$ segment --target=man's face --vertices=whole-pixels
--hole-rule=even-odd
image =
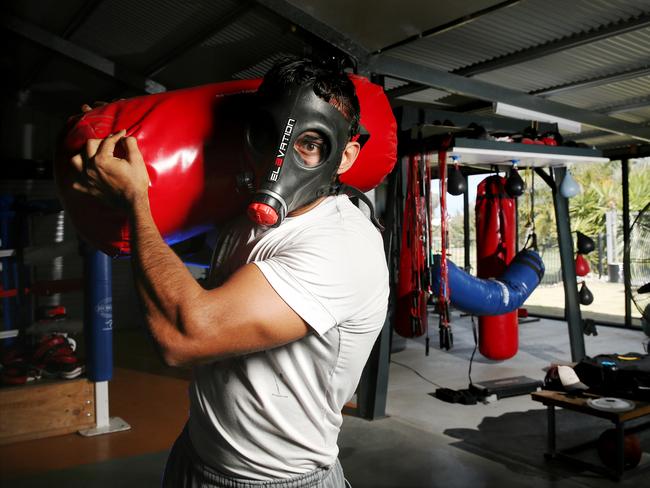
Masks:
[[[346,149],[350,125],[336,108],[316,95],[311,85],[289,87],[284,95],[268,100],[263,100],[258,111],[251,121],[248,133],[248,139],[251,155],[263,176],[257,182],[253,201],[249,207],[249,214],[254,221],[263,225],[277,225],[290,213],[329,193]]]

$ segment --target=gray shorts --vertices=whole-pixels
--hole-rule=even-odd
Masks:
[[[335,464],[326,468],[320,468],[308,473],[291,478],[278,480],[262,481],[229,477],[202,463],[194,451],[189,439],[187,428],[185,428],[172,447],[166,466],[162,484],[162,488],[346,488],[346,483],[340,463],[337,458]]]

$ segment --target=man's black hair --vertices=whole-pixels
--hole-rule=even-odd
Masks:
[[[272,97],[279,95],[291,86],[312,83],[315,94],[322,99],[337,108],[350,124],[350,138],[359,132],[360,108],[354,85],[347,75],[340,68],[328,65],[324,62],[318,62],[308,58],[285,58],[276,63],[266,74],[258,90],[259,95]]]

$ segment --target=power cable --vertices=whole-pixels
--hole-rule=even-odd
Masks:
[[[418,376],[427,382],[439,388],[442,388],[442,386],[428,379],[415,369],[405,364],[392,360],[390,360],[390,362],[403,367],[410,370],[416,374]]]

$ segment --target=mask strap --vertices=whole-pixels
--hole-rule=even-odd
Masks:
[[[385,229],[379,221],[376,216],[374,205],[363,192],[355,187],[345,184],[340,183],[335,185],[331,189],[330,194],[333,195],[345,194],[349,196],[358,198],[366,204],[370,210],[370,220],[377,228],[382,233]]]

